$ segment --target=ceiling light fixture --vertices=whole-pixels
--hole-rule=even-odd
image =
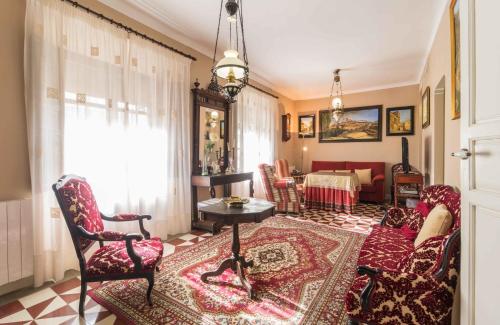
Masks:
[[[339,123],[344,113],[343,109],[344,107],[343,101],[342,84],[339,73],[340,73],[340,69],[336,69],[334,72],[334,77],[332,85],[330,94],[330,98],[332,114],[332,119]],[[334,87],[336,92],[334,93]]]
[[[229,25],[229,39],[228,50],[224,51],[224,57],[216,63],[216,59],[222,13],[222,9],[224,0],[221,0],[218,25],[213,59],[212,76],[209,89],[219,92],[230,102],[236,102],[235,98],[239,93],[248,83],[249,70],[245,39],[244,35],[243,18],[242,10],[243,0],[227,0],[225,6],[227,14],[227,21]],[[218,79],[224,80],[224,84],[220,86]],[[239,58],[239,51],[241,45],[242,59]]]

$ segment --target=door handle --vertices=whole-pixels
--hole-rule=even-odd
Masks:
[[[459,158],[463,160],[467,160],[471,155],[471,154],[468,149],[466,149],[462,148],[460,151],[454,152],[450,155],[453,157]]]

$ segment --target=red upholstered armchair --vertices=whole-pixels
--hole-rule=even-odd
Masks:
[[[415,209],[390,208],[381,224],[375,227],[364,243],[358,259],[357,274],[345,299],[345,305],[351,324],[365,323],[372,324],[450,324],[454,297],[459,275],[460,251],[460,194],[455,192],[451,186],[435,185],[424,189],[419,199],[432,207],[441,203],[446,205],[453,218],[452,227],[446,235],[431,237],[415,248],[413,241],[405,237],[400,229],[403,224],[416,231],[420,231],[425,218]]]
[[[88,282],[95,282],[139,278],[144,278],[148,280],[147,299],[148,303],[152,306],[151,294],[154,283],[154,270],[158,270],[158,266],[163,254],[163,244],[159,238],[150,238],[150,234],[144,229],[143,219],[151,220],[151,216],[146,215],[126,214],[117,215],[113,217],[107,217],[100,213],[96,202],[90,187],[84,178],[72,175],[67,175],[62,177],[52,186],[70,232],[79,262],[81,275],[81,288],[79,306],[79,314],[84,317],[84,304]],[[107,221],[121,222],[128,221],[138,221],[142,234],[130,234],[114,231],[104,231],[103,219]],[[97,240],[100,247],[86,262],[85,254]],[[104,242],[112,242],[105,246]]]
[[[300,214],[300,204],[297,189],[294,181],[289,179],[277,179],[275,176],[275,171],[274,167],[266,164],[261,164],[258,166],[267,200],[274,203],[275,203],[277,212]]]
[[[287,180],[295,182],[297,190],[299,197],[302,197],[303,193],[303,184],[298,184],[295,180],[291,175],[290,173],[288,161],[285,159],[279,159],[275,161],[275,168],[278,179],[287,179]]]

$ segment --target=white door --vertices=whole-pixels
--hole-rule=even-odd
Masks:
[[[500,30],[500,0],[461,0],[461,49],[462,89],[461,146],[470,152],[470,158],[463,160],[461,166],[462,210],[461,311],[461,324],[500,324],[500,230],[500,38],[498,34]]]

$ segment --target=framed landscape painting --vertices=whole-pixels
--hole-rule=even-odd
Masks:
[[[332,119],[332,110],[324,110],[320,111],[319,116],[320,121],[319,142],[322,143],[349,142],[361,142],[382,141],[382,105],[371,106],[355,108],[344,108],[344,114],[338,122]]]
[[[310,114],[312,115],[305,115],[299,116],[299,128],[298,135],[299,133],[299,138],[314,138],[315,136],[315,114]]]
[[[460,86],[461,78],[460,55],[460,25],[459,4],[459,0],[452,0],[450,4],[450,27],[451,49],[451,115],[452,119],[456,119],[460,118],[460,108],[461,104],[460,101],[461,91]]]
[[[406,107],[402,107],[388,108],[386,111],[386,136],[410,135],[414,135],[414,106],[408,106]]]

